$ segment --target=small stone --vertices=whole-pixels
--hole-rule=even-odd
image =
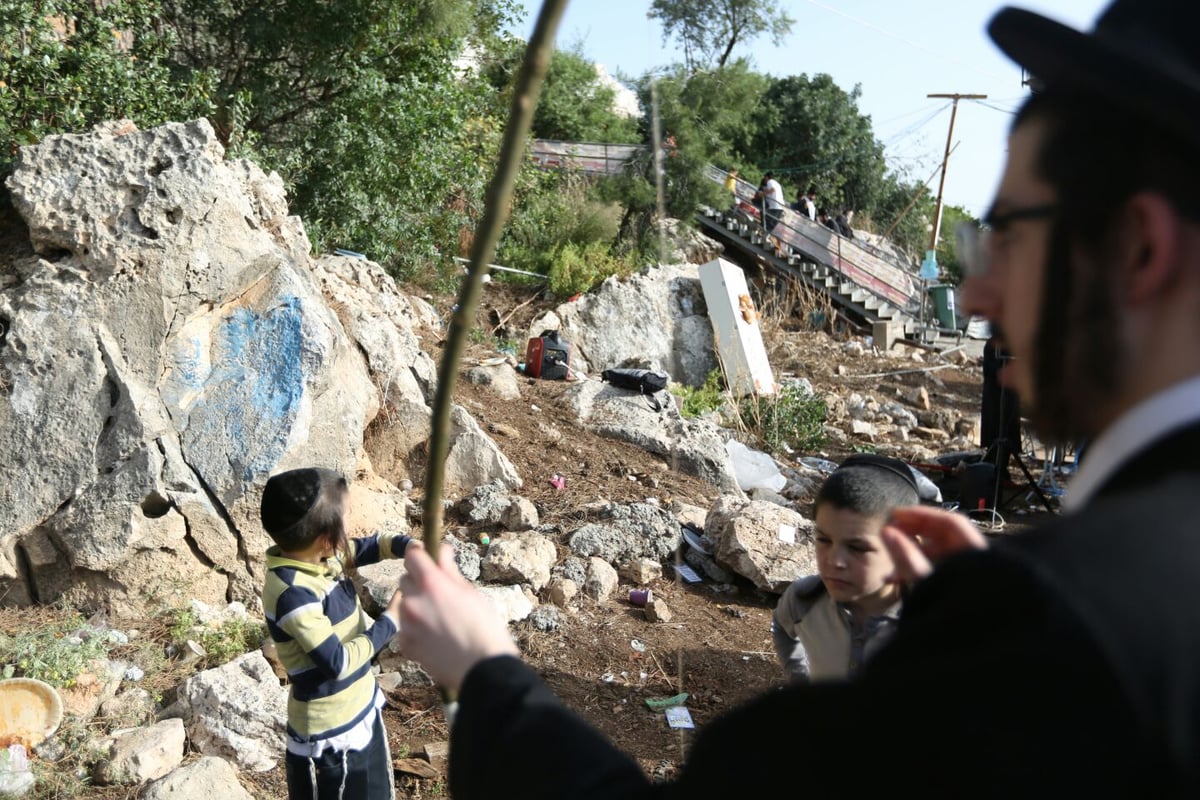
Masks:
[[[514,427],[503,423],[493,422],[488,425],[489,431],[509,438],[516,439],[520,439],[520,432]]]
[[[672,613],[664,601],[658,598],[656,598],[647,603],[645,610],[646,619],[650,622],[670,622],[672,618]]]
[[[385,692],[393,692],[403,684],[403,676],[397,672],[392,671],[381,673],[377,678],[377,682],[380,688]]]
[[[579,590],[578,584],[573,580],[566,578],[556,578],[551,581],[548,588],[549,592],[548,597],[553,604],[561,608],[566,608],[569,604],[576,596]]]
[[[645,585],[662,577],[663,572],[661,564],[657,561],[647,558],[637,558],[621,566],[619,572],[620,576],[637,585]]]
[[[446,770],[448,762],[449,747],[449,743],[445,741],[426,743],[424,750],[424,754],[426,758],[432,766],[442,772]]]
[[[540,605],[530,614],[528,619],[535,629],[544,632],[549,632],[557,630],[560,626],[561,620],[561,614],[558,607],[554,605]]]

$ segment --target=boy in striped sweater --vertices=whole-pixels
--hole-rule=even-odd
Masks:
[[[263,604],[268,627],[289,677],[286,770],[289,798],[312,800],[336,798],[394,798],[391,761],[380,711],[385,700],[371,672],[371,660],[398,631],[399,592],[394,594],[382,615],[372,623],[362,609],[351,578],[356,566],[404,556],[410,537],[378,533],[366,538],[348,539],[345,522],[348,506],[348,484],[343,477],[327,469],[306,468],[281,473],[268,479],[261,503],[261,523],[276,544],[267,551]]]

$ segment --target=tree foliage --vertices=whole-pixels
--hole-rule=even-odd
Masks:
[[[704,175],[709,163],[726,164],[740,162],[744,157],[734,143],[748,140],[753,124],[753,113],[767,84],[766,77],[751,70],[747,61],[739,59],[720,70],[691,72],[679,64],[661,77],[643,76],[637,86],[641,107],[649,109],[654,106],[652,93],[656,91],[662,134],[673,142],[662,158],[665,212],[669,216],[688,221],[699,204],[718,205],[724,197],[722,188]],[[626,210],[622,228],[624,246],[653,253],[653,219],[656,213],[656,192],[653,152],[648,149],[643,158],[633,163],[626,177],[615,185],[616,193]],[[650,144],[652,121],[648,115],[641,122],[644,142]]]
[[[579,44],[553,53],[532,125],[533,138],[583,142],[631,143],[638,141],[637,121],[621,116],[613,110],[617,90],[602,82],[595,66],[584,54]],[[508,98],[522,56],[523,43],[514,41],[501,45],[499,53],[484,67],[484,74],[490,84]]]
[[[659,21],[663,27],[663,40],[664,44],[674,37],[684,49],[685,65],[689,71],[714,67],[723,68],[728,64],[736,46],[750,41],[765,33],[769,35],[773,43],[780,44],[789,32],[794,21],[780,7],[776,0],[653,0],[648,16]]]
[[[934,207],[934,198],[925,184],[900,175],[889,173],[881,182],[879,192],[873,205],[868,211],[877,233],[887,234],[889,238],[915,258],[924,252],[927,246]]]
[[[128,117],[141,127],[207,115],[232,154],[250,156],[285,177],[294,211],[302,216],[318,249],[345,247],[366,253],[406,279],[450,272],[450,256],[467,253],[498,146],[521,44],[500,37],[515,9],[514,0],[340,0],[8,0],[0,28],[0,172],[20,144],[36,142],[49,133],[83,131],[100,120]],[[663,24],[664,37],[682,42],[686,62],[636,81],[641,107],[649,111],[654,86],[663,134],[672,143],[662,156],[666,214],[688,221],[698,205],[722,203],[722,190],[704,174],[708,164],[740,167],[747,176],[773,168],[792,191],[815,184],[825,205],[856,207],[883,229],[899,218],[894,237],[915,253],[924,249],[932,212],[928,189],[885,171],[882,148],[857,106],[859,90],[844,91],[827,75],[774,78],[758,73],[735,51],[765,33],[778,42],[792,24],[776,0],[654,0],[649,14]],[[513,264],[558,277],[559,287],[576,286],[655,255],[656,164],[649,146],[622,177],[595,182],[564,174],[526,172],[515,195],[511,227],[499,250]],[[555,53],[534,124],[535,136],[557,139],[651,143],[651,117],[627,121],[612,112],[613,95],[578,45]],[[478,55],[479,69],[462,67],[463,53]],[[951,271],[956,260],[944,251],[938,260]]]
[[[882,146],[875,138],[870,119],[858,110],[857,102],[862,90],[857,86],[847,93],[827,74],[817,74],[810,78],[804,75],[772,79],[757,110],[748,149],[762,168],[771,170],[801,191],[813,186],[817,190],[820,204],[828,206],[831,212],[840,207],[871,208],[879,197],[886,168]]]
[[[103,4],[88,0],[6,0],[0,19],[0,165],[12,159],[18,146],[38,142],[46,135],[68,131],[83,131],[104,120],[128,118],[145,128],[170,120],[195,118],[210,113],[214,74],[204,69],[181,74],[171,68],[168,57],[175,43],[173,31],[159,26],[159,0],[128,0]]]
[[[946,204],[943,208],[943,215],[940,235],[937,248],[937,258],[939,266],[946,280],[955,284],[961,282],[964,272],[964,258],[957,248],[955,232],[960,224],[978,225],[979,221],[964,207]]]
[[[266,166],[278,169],[290,185],[294,209],[304,217],[317,247],[341,246],[360,250],[411,278],[435,259],[466,253],[474,220],[478,217],[499,133],[502,110],[495,94],[475,71],[454,64],[468,42],[489,47],[510,10],[509,0],[415,0],[403,3],[382,3],[377,0],[343,0],[336,4],[310,0],[164,0],[166,23],[179,31],[177,55],[186,67],[217,72],[218,128],[232,141],[243,135]]]

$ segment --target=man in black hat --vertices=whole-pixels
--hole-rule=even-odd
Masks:
[[[1006,170],[988,218],[989,236],[971,260],[964,305],[990,317],[1011,360],[1001,373],[1044,438],[1063,440],[1089,435],[1095,441],[1071,488],[1067,513],[1052,526],[984,550],[981,536],[957,517],[919,509],[895,512],[890,538],[907,576],[928,574],[928,559],[965,545],[914,586],[895,637],[853,682],[781,689],[703,725],[673,785],[651,787],[639,767],[563,707],[479,612],[484,602],[446,560],[435,566],[421,549],[410,550],[402,607],[402,645],[445,685],[460,690],[460,713],[451,734],[450,785],[455,797],[513,796],[722,798],[766,795],[788,785],[820,797],[854,797],[902,791],[925,797],[1200,797],[1200,464],[1200,9],[1194,0],[1115,0],[1088,35],[1027,12],[1006,8],[988,27],[998,45],[1040,79],[1045,89],[1022,108],[1013,126]]]

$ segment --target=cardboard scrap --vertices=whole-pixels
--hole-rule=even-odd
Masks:
[[[680,706],[666,709],[666,717],[668,724],[671,728],[682,729],[694,729],[695,726],[689,711],[686,707]]]

